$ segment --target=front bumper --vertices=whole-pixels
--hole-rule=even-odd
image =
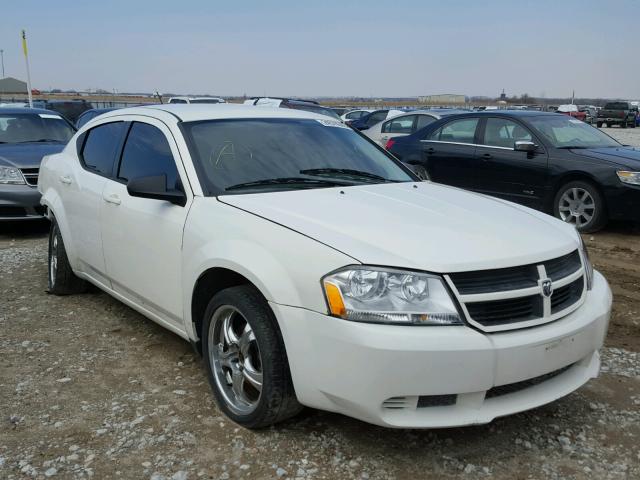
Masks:
[[[615,187],[612,187],[605,190],[605,194],[608,212],[611,219],[618,220],[623,220],[635,222],[640,222],[640,186],[623,184],[621,183]]]
[[[35,186],[23,185],[0,185],[0,221],[28,220],[44,218],[44,208],[40,204],[41,195]]]
[[[496,418],[540,406],[568,394],[598,375],[600,363],[598,349],[602,346],[608,326],[612,296],[606,280],[596,272],[593,288],[580,308],[558,321],[538,327],[494,334],[485,334],[468,327],[427,327],[379,325],[350,322],[295,307],[271,304],[281,326],[297,397],[302,404],[320,409],[337,412],[383,426],[403,428],[437,428],[487,423]],[[519,383],[534,378],[530,383]]]

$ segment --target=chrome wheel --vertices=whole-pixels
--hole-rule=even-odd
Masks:
[[[217,386],[227,405],[235,414],[246,415],[256,410],[262,392],[263,382],[262,364],[260,352],[254,332],[251,326],[241,313],[234,307],[230,305],[222,305],[215,311],[211,320],[208,334],[210,366]]]
[[[49,257],[49,265],[50,285],[53,286],[55,282],[57,270],[58,250],[58,237],[57,232],[58,231],[54,230],[51,242]]]
[[[584,227],[592,221],[596,212],[596,205],[593,197],[588,191],[582,188],[574,187],[565,191],[560,198],[558,207],[560,218],[566,222],[574,225],[579,228]]]

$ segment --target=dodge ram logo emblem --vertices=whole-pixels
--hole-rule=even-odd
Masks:
[[[552,295],[553,291],[553,284],[551,280],[547,278],[541,281],[542,293],[544,297],[549,297]]]

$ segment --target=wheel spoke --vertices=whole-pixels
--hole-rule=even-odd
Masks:
[[[255,369],[253,365],[247,360],[245,360],[244,367],[242,373],[246,381],[249,383],[259,392],[262,390],[263,374]]]
[[[571,191],[571,197],[573,200],[577,200],[578,198],[578,189],[576,188],[572,188]]]
[[[231,369],[236,365],[239,359],[238,352],[236,348],[230,347],[228,351],[224,351],[224,347],[222,344],[218,344],[218,349],[220,361],[221,366]]]
[[[244,378],[242,373],[238,370],[233,370],[231,374],[232,378],[231,388],[236,397],[237,400],[244,400],[245,397],[244,392],[243,383],[244,385]]]
[[[238,338],[236,334],[233,329],[233,324],[232,320],[234,313],[233,311],[230,311],[223,321],[222,330],[223,336],[224,334],[224,339],[227,345],[238,344]]]
[[[249,357],[249,351],[250,343],[256,340],[255,335],[249,324],[247,323],[238,341],[240,351],[244,357]]]

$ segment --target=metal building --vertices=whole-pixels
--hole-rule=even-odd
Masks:
[[[0,94],[27,94],[27,83],[12,77],[6,77],[1,79],[0,80]]]

